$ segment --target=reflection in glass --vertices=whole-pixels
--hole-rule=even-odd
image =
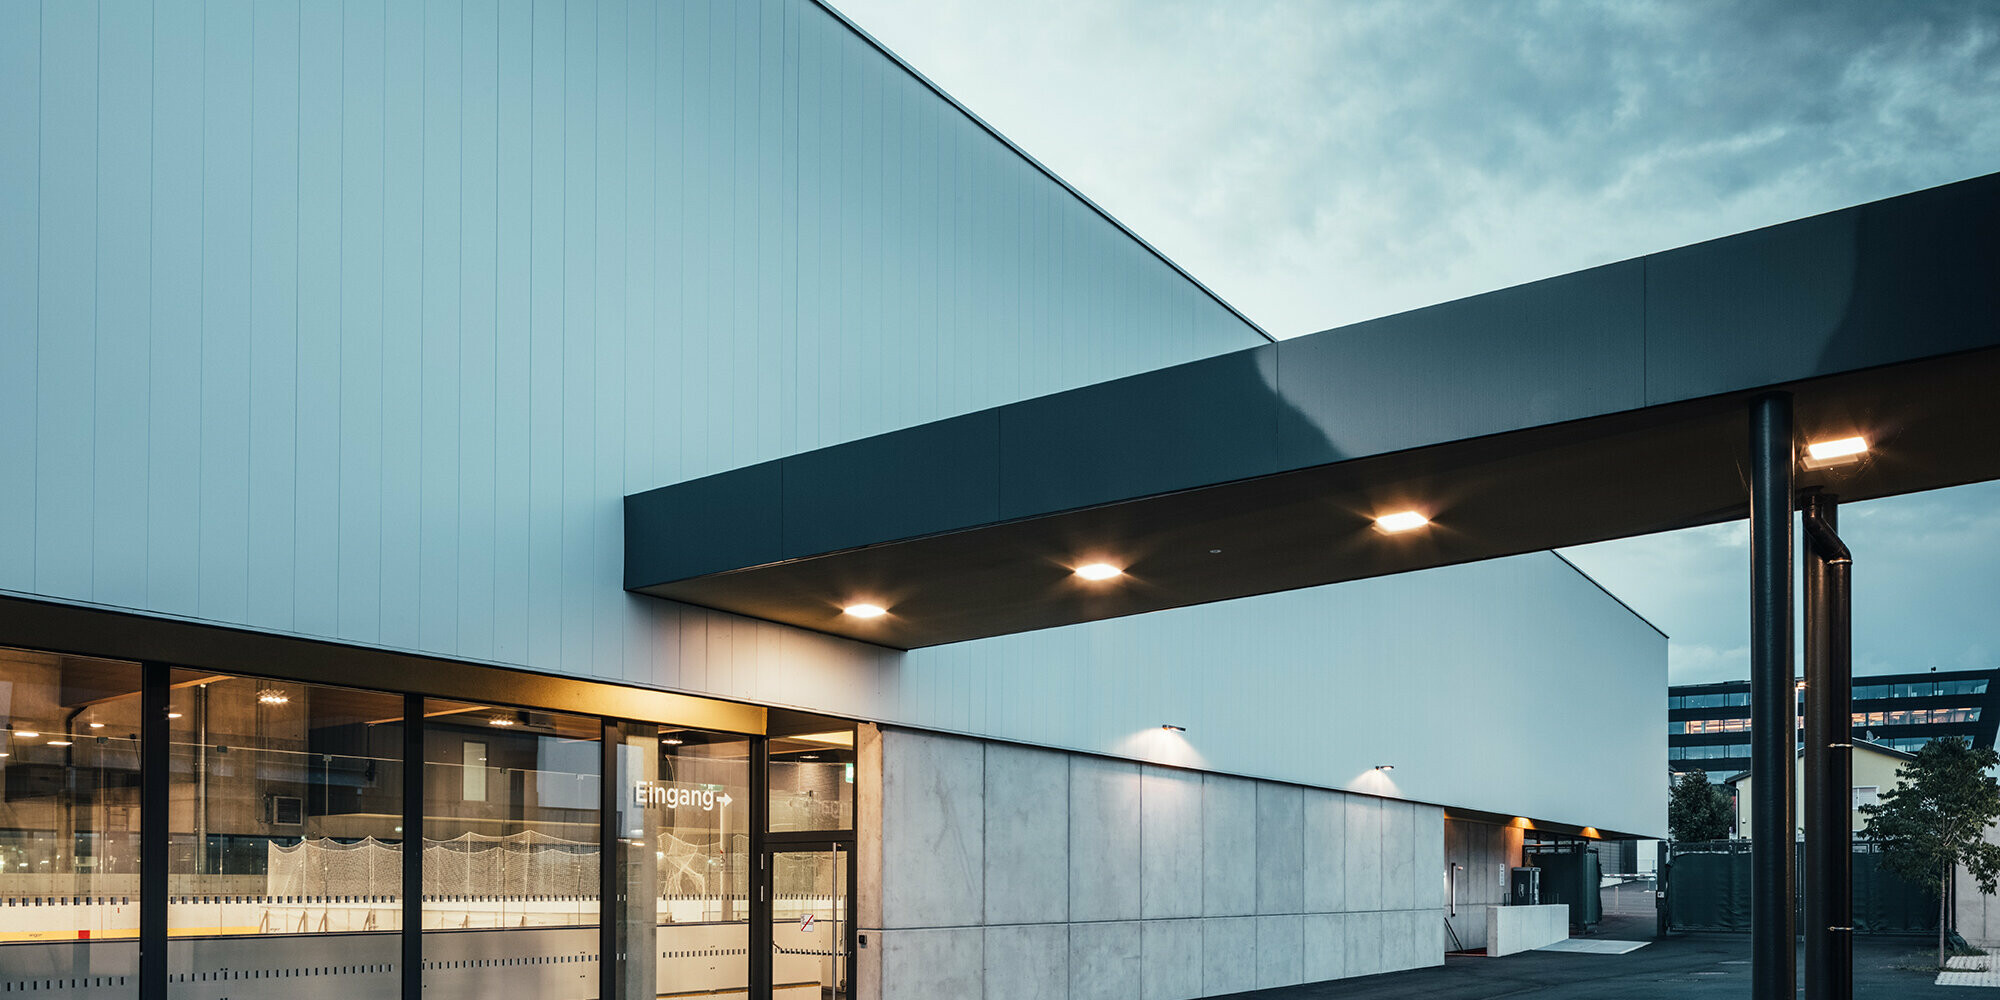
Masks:
[[[169,995],[197,997],[200,983],[221,974],[297,980],[294,992],[306,996],[357,996],[395,991],[401,909],[402,699],[378,693],[177,668],[171,675],[169,701]]]
[[[854,818],[855,731],[851,724],[770,738],[770,829],[774,832],[852,830]]]
[[[847,949],[849,910],[848,887],[849,851],[836,848],[773,853],[773,992],[781,997],[794,990],[804,995],[842,1000],[849,996],[850,955]]]
[[[72,984],[37,995],[137,996],[140,804],[138,747],[140,671],[138,664],[0,648],[0,777],[0,979]]]
[[[480,1000],[496,996],[532,996],[563,1000],[597,997],[600,989],[598,951],[602,723],[595,718],[437,700],[425,702],[423,909],[425,1000]]]
[[[626,965],[621,998],[695,994],[740,995],[748,986],[748,921],[749,741],[743,737],[628,723],[619,758],[617,831],[624,900],[617,932]]]

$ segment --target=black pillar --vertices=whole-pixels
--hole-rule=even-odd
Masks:
[[[1852,995],[1851,662],[1849,605],[1850,555],[1838,538],[1836,497],[1815,491],[1802,496],[1803,523],[1807,537],[1805,575],[1805,655],[1806,697],[1804,731],[1805,832],[1804,911],[1804,984],[1806,1000],[1850,1000]]]
[[[772,882],[771,861],[768,842],[770,793],[768,739],[754,737],[751,742],[750,779],[748,818],[750,826],[748,842],[751,863],[748,882],[749,950],[749,1000],[764,1000],[773,994],[773,901],[770,894]]]
[[[420,1000],[423,992],[422,957],[424,781],[425,775],[424,697],[407,693],[404,698],[402,818],[402,857],[401,995],[406,1000]]]
[[[1796,703],[1792,649],[1792,512],[1794,489],[1794,454],[1791,396],[1772,392],[1752,400],[1749,427],[1750,480],[1751,636],[1752,906],[1752,995],[1755,1000],[1792,1000],[1795,994],[1794,832],[1793,797]]]
[[[599,915],[600,986],[598,995],[608,1000],[621,1000],[625,996],[623,944],[626,930],[625,879],[629,852],[625,850],[625,831],[620,829],[618,792],[626,785],[619,773],[619,748],[625,737],[620,723],[603,719],[601,734],[600,830]]]
[[[169,788],[171,757],[168,713],[172,670],[167,664],[147,662],[142,669],[140,740],[141,751],[139,996],[144,1000],[165,1000],[168,990],[168,940]]]

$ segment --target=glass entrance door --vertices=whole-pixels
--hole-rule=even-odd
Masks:
[[[808,846],[788,846],[771,851],[773,933],[772,992],[773,1000],[846,1000],[851,994],[851,962],[853,951],[853,871],[850,845],[838,841]]]

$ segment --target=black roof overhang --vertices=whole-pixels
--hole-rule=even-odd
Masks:
[[[2000,477],[2000,173],[1283,342],[952,418],[626,497],[626,587],[630,590],[903,649],[946,643],[1729,520],[1746,515],[1747,399],[1775,388],[1794,393],[1800,441],[1861,433],[1872,449],[1860,464],[1801,473],[1799,482],[1860,500]],[[1408,507],[1430,515],[1431,527],[1396,536],[1370,530],[1373,516]],[[1088,586],[1070,569],[1097,558],[1125,567],[1126,577]],[[890,614],[867,621],[840,613],[856,600],[883,605]]]

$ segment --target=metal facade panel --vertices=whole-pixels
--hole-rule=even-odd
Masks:
[[[920,677],[940,695],[903,704],[900,719],[907,724],[1326,787],[1341,788],[1635,833],[1659,834],[1665,823],[1656,777],[1666,749],[1659,698],[1666,681],[1666,638],[1556,556],[1535,554],[918,650],[905,656],[905,675]],[[1549,690],[1563,690],[1577,724],[1561,732],[1515,723],[1541,714]],[[944,693],[972,686],[986,714],[968,721]],[[1602,767],[1574,768],[1577,746],[1589,746]],[[1159,729],[1164,722],[1187,727],[1184,735]]]
[[[870,717],[898,683],[884,651],[632,597],[621,589],[625,494],[1260,343],[1252,328],[819,7],[803,0],[681,4],[440,0],[423,4],[161,2],[98,16],[89,5],[0,4],[0,76],[8,85],[0,176],[0,454],[15,487],[0,493],[0,588],[313,636],[787,703],[797,691]],[[778,516],[775,488],[736,511],[741,517]],[[938,483],[971,498],[993,489]]]
[[[1989,176],[1647,257],[1648,400],[1653,402],[1686,398],[1993,345],[2000,308],[2000,241],[1993,237],[2000,216],[2000,187]]]
[[[1111,502],[1133,495],[1130,490],[1153,494],[1256,475],[1276,462],[1277,345],[1267,345],[1008,406],[999,412],[1000,520]],[[987,455],[960,452],[950,455],[947,476],[985,463]]]
[[[1636,408],[1644,404],[1646,271],[1638,261],[1627,261],[1358,324],[1332,334],[1294,339],[1278,345],[1278,385],[1285,409],[1280,429],[1285,467],[1298,467]]]

